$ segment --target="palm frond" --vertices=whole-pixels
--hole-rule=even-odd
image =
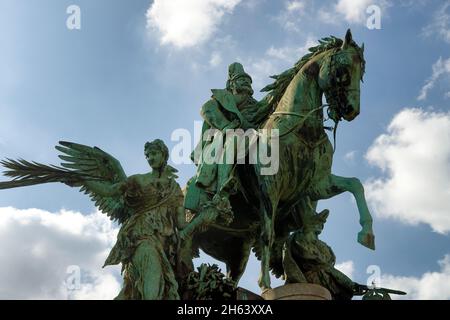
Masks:
[[[6,189],[52,182],[75,183],[86,177],[75,170],[70,170],[60,167],[52,165],[46,165],[35,162],[30,162],[23,159],[14,160],[12,159],[8,159],[4,160],[0,160],[0,164],[7,169],[2,173],[6,176],[14,179],[6,182],[0,182],[0,189]]]

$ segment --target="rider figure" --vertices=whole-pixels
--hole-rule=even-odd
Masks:
[[[222,163],[210,163],[202,160],[204,155],[211,151],[212,141],[205,141],[204,134],[210,129],[215,129],[224,135],[228,129],[241,129],[245,130],[256,127],[258,122],[267,114],[267,103],[259,103],[253,98],[252,79],[250,75],[245,72],[243,66],[239,63],[235,62],[230,65],[226,89],[213,89],[211,99],[204,104],[201,109],[201,114],[204,120],[202,131],[202,139],[195,148],[192,158],[198,167],[196,176],[191,180],[190,187],[185,204],[187,208],[195,211],[198,209],[199,197],[191,193],[195,189],[200,189],[204,192],[214,195],[222,191],[225,196],[228,183],[232,180],[231,174],[234,164]],[[226,143],[224,147],[225,153],[227,150]]]
[[[245,130],[255,128],[267,115],[271,111],[266,98],[258,102],[253,98],[252,79],[250,75],[245,72],[242,64],[236,62],[229,65],[226,89],[212,89],[212,97],[201,107],[201,114],[204,120],[202,131],[201,140],[196,147],[191,157],[197,167],[197,174],[189,181],[185,201],[185,207],[195,212],[200,211],[203,204],[210,203],[214,197],[215,206],[229,207],[228,198],[230,191],[234,186],[233,170],[234,163],[204,161],[205,157],[210,154],[214,145],[213,141],[205,141],[204,136],[211,129],[224,137],[228,129],[241,129]],[[224,153],[235,146],[226,141],[223,145]]]

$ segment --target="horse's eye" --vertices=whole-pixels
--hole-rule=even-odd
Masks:
[[[350,83],[350,79],[349,70],[348,72],[347,68],[341,67],[336,70],[336,79],[339,84],[344,86],[348,86]]]

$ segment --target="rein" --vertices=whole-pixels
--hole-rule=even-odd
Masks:
[[[305,115],[296,112],[282,111],[276,111],[271,114],[271,116],[274,115],[289,115],[298,117],[303,118],[302,121],[300,121],[290,129],[283,133],[278,136],[280,138],[302,127],[305,122],[309,116],[310,116],[315,112],[321,110],[326,107],[331,105],[327,104],[324,104],[310,111]],[[333,155],[336,149],[336,134],[338,123],[338,121],[335,121],[335,125],[333,129]],[[328,129],[328,126],[323,128]]]
[[[347,106],[347,95],[349,91],[352,91],[356,89],[348,88],[349,82],[343,80],[344,73],[337,67],[338,63],[336,56],[338,55],[339,49],[335,49],[330,58],[331,89],[328,94],[328,98],[333,98],[331,99],[338,106],[335,110],[337,113],[338,119],[332,118],[335,124],[333,128],[323,126],[325,130],[333,130],[333,155],[336,150],[336,135],[338,124],[342,116],[342,111],[339,107],[342,105]],[[321,110],[326,107],[333,107],[329,104],[324,104],[310,111],[305,115],[296,112],[286,111],[275,111],[270,115],[288,115],[303,118],[294,126],[278,136],[280,138],[302,127],[309,116],[310,116],[315,112]],[[330,109],[328,109],[328,117],[329,113]]]
[[[346,94],[353,89],[345,88],[348,84],[341,81],[336,65],[336,57],[338,50],[335,50],[330,58],[330,71],[332,84],[332,88],[329,93],[331,94],[330,100],[334,100],[337,105],[345,104],[346,100]],[[303,119],[291,128],[285,132],[279,135],[279,138],[283,137],[293,131],[298,129],[302,127],[307,119],[315,112],[321,110],[326,107],[331,107],[330,103],[321,105],[321,106],[311,110],[305,115],[301,114],[297,112],[287,111],[277,111],[273,112],[271,116],[274,115],[285,115],[298,117]],[[332,119],[335,124],[332,129],[328,127],[324,127],[324,129],[329,129],[333,130],[333,155],[336,151],[336,133],[337,129],[341,116],[341,111],[338,107],[336,110],[338,113],[338,119]],[[329,116],[329,110],[328,113]]]
[[[274,115],[289,115],[296,116],[302,118],[303,118],[303,120],[298,122],[298,123],[291,128],[285,132],[279,135],[279,139],[280,138],[292,132],[293,131],[302,127],[309,116],[310,116],[315,112],[321,110],[327,106],[329,105],[327,104],[320,105],[321,106],[311,110],[305,115],[296,112],[282,111],[276,111],[271,114],[271,116]]]

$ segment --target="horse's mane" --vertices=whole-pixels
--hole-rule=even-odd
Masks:
[[[302,57],[293,67],[285,71],[278,75],[274,75],[270,77],[276,80],[273,83],[268,85],[261,90],[261,92],[268,92],[272,97],[271,102],[273,110],[283,95],[289,84],[294,77],[303,66],[311,59],[317,55],[321,53],[330,49],[337,48],[341,47],[344,41],[340,39],[333,36],[329,36],[331,37],[326,37],[319,40],[319,45],[312,47],[308,49],[310,52]]]

